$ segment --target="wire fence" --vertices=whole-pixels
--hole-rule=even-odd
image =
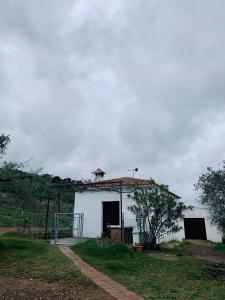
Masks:
[[[17,234],[23,235],[27,234],[37,238],[48,239],[54,239],[54,231],[55,227],[54,222],[54,213],[51,212],[49,213],[37,211],[30,211],[28,212],[24,210],[20,209],[0,209],[0,234],[5,234],[9,232],[19,233]]]
[[[80,213],[56,213],[54,217],[54,244],[73,244],[82,242],[83,236],[83,232],[84,214]]]
[[[82,242],[88,239],[103,239],[111,243],[121,243],[132,244],[139,241],[139,234],[135,218],[123,218],[119,224],[113,224],[107,223],[107,231],[104,230],[105,226],[104,225],[102,216],[90,215],[86,216],[82,213],[54,213],[32,212],[28,213],[21,211],[4,210],[4,214],[2,213],[0,208],[0,233],[10,232],[15,232],[19,234],[28,234],[34,237],[49,240],[54,244],[73,244]]]

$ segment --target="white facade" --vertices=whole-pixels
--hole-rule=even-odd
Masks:
[[[103,202],[112,201],[120,201],[120,195],[118,192],[108,191],[86,191],[82,193],[76,192],[75,197],[74,213],[84,213],[84,222],[83,233],[84,237],[96,238],[101,236],[103,229]],[[205,218],[206,235],[207,239],[214,242],[222,242],[222,235],[215,227],[211,225],[205,209],[196,207],[191,210],[186,210],[184,214],[186,218]],[[128,206],[132,204],[130,199],[125,192],[122,197],[122,210],[124,217],[124,227],[133,226],[133,242],[138,242],[139,235],[137,229],[135,217],[127,208]],[[182,221],[179,225],[183,228],[176,234],[165,237],[161,240],[166,241],[174,239],[179,240],[185,239],[184,222]]]
[[[118,192],[106,191],[88,191],[81,193],[75,193],[75,198],[74,213],[84,213],[84,221],[83,234],[85,237],[89,237],[93,238],[100,237],[102,233],[103,227],[102,219],[103,215],[102,203],[109,201],[120,201],[120,195]],[[128,211],[127,206],[131,205],[131,201],[127,196],[127,194],[123,194],[122,203],[122,210],[124,215],[125,221],[125,226],[132,226],[136,227],[135,217],[132,213]],[[115,224],[110,224],[113,225]]]
[[[211,225],[208,214],[207,215],[207,210],[203,208],[194,207],[193,210],[187,209],[184,213],[185,218],[202,218],[205,220],[206,234],[206,239],[210,241],[215,242],[221,243],[222,241],[222,233],[218,231],[216,227],[212,225]],[[178,240],[180,241],[183,239],[185,239],[184,222],[183,221],[179,223],[182,228],[179,232],[173,235],[167,236],[162,239],[164,241],[174,240]]]

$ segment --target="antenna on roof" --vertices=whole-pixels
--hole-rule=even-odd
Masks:
[[[136,168],[132,169],[128,170],[128,171],[133,173],[133,179],[134,177],[135,172],[138,172],[138,168]]]

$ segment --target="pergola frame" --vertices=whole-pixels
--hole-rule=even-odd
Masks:
[[[60,213],[60,197],[61,191],[66,190],[77,192],[96,191],[109,191],[118,192],[120,195],[120,216],[121,224],[120,228],[121,232],[121,243],[125,242],[124,241],[124,237],[123,210],[122,206],[123,202],[123,194],[129,194],[135,191],[136,188],[141,187],[139,188],[148,187],[152,185],[158,186],[154,182],[146,184],[129,184],[122,180],[120,181],[116,180],[90,181],[75,181],[75,180],[70,183],[52,183],[49,191],[46,214],[45,234],[46,236],[48,221],[49,205],[51,189],[58,188],[58,208]],[[31,181],[34,174],[25,176],[27,175],[18,176],[18,178],[25,179],[29,178]],[[0,182],[7,182],[11,181],[11,178],[0,178]],[[173,193],[169,192],[171,194],[175,197],[179,199],[180,197]],[[122,191],[125,186],[129,190]]]
[[[69,184],[61,185],[57,187],[61,190],[65,189],[74,190],[74,192],[98,191],[109,191],[118,192],[120,196],[120,219],[121,243],[124,243],[124,232],[123,211],[123,194],[128,194],[134,192],[135,188],[139,186],[142,187],[147,185],[133,185],[126,183],[121,180],[122,181],[114,180],[108,180],[104,181],[99,181],[93,182],[89,181],[85,182],[76,182]],[[130,190],[126,191],[123,191],[123,187],[126,187]]]

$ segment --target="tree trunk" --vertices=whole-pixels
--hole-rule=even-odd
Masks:
[[[59,188],[57,197],[58,209],[59,214],[61,210],[60,201],[60,195],[61,189]]]
[[[159,250],[159,245],[157,243],[155,235],[151,240],[150,243],[150,249],[157,250]]]

